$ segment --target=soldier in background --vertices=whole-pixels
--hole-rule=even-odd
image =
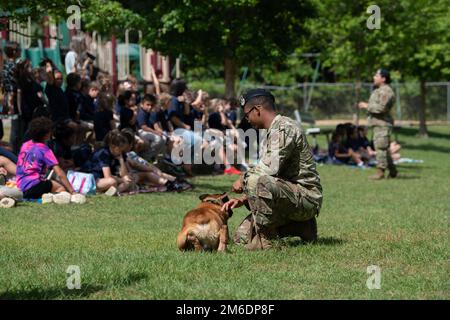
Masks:
[[[376,88],[371,95],[368,103],[364,102],[359,102],[358,107],[362,109],[367,109],[369,115],[368,120],[369,126],[373,127],[374,141],[374,146],[376,151],[377,169],[376,173],[369,178],[373,180],[382,180],[385,176],[385,170],[388,169],[389,173],[388,177],[393,178],[397,177],[397,170],[393,162],[389,148],[390,144],[390,138],[394,121],[390,113],[390,111],[394,103],[394,93],[389,85],[390,81],[390,75],[388,71],[384,69],[379,69],[373,77],[373,81]]]
[[[232,199],[223,205],[223,210],[233,209],[245,205],[252,213],[239,225],[234,241],[239,244],[245,244],[245,248],[250,250],[267,249],[271,247],[271,239],[287,236],[299,236],[306,241],[314,241],[317,237],[317,227],[315,218],[319,213],[322,202],[322,189],[319,176],[305,134],[294,120],[276,114],[275,107],[275,99],[271,93],[262,89],[254,89],[249,91],[241,97],[240,103],[245,113],[245,117],[254,128],[267,130],[266,142],[262,142],[262,155],[258,164],[250,169],[233,184],[232,190],[237,193],[244,193],[243,197]]]

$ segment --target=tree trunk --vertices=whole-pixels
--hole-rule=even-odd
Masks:
[[[425,81],[421,79],[420,84],[420,97],[419,118],[419,136],[422,137],[427,138],[428,136],[427,128],[426,123],[426,112],[425,114],[426,108],[426,90]]]
[[[236,61],[234,59],[230,58],[225,58],[224,65],[225,88],[225,94],[226,98],[234,98],[236,93],[235,92],[235,84],[237,69]]]

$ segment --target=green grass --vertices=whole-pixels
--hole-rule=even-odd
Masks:
[[[84,206],[62,206],[25,203],[14,209],[0,209],[0,299],[275,299],[450,299],[450,185],[450,127],[432,127],[429,140],[415,138],[416,129],[403,129],[399,137],[403,145],[402,156],[424,160],[424,164],[407,164],[399,166],[400,178],[391,181],[368,182],[367,178],[373,171],[334,166],[319,166],[324,192],[324,203],[318,222],[320,241],[313,245],[304,245],[294,238],[278,242],[275,249],[264,252],[248,252],[232,244],[228,254],[206,253],[181,253],[176,248],[175,241],[184,213],[196,205],[200,194],[227,191],[234,179],[230,177],[199,177],[195,179],[196,190],[184,193],[147,194],[120,198],[94,197]],[[81,269],[81,290],[66,290],[66,270],[69,265],[78,265]],[[368,290],[366,267],[377,264],[381,269],[381,290]],[[230,222],[232,233],[246,213],[245,208],[238,209]]]

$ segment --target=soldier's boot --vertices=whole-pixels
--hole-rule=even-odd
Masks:
[[[265,231],[260,231],[254,235],[254,236],[250,242],[244,246],[244,248],[250,251],[263,250],[271,249],[272,247],[271,239],[275,237],[274,233],[269,231],[270,230],[263,230]]]
[[[303,241],[308,242],[312,242],[316,241],[318,236],[317,233],[317,224],[315,216],[314,218],[310,219],[306,221],[292,221],[288,224],[283,226],[278,229],[279,236],[282,237],[296,236],[300,237]]]
[[[252,215],[250,214],[241,222],[236,231],[234,238],[234,242],[239,245],[244,245],[250,242],[252,237]]]
[[[393,166],[389,168],[389,173],[388,178],[396,178],[398,176],[398,172],[395,166]]]
[[[375,174],[369,177],[370,180],[380,180],[384,179],[385,174],[385,170],[380,168],[377,168],[377,170]]]

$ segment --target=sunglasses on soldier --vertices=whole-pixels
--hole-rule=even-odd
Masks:
[[[253,106],[249,111],[245,113],[244,118],[248,120],[248,117],[250,114],[257,106]]]

